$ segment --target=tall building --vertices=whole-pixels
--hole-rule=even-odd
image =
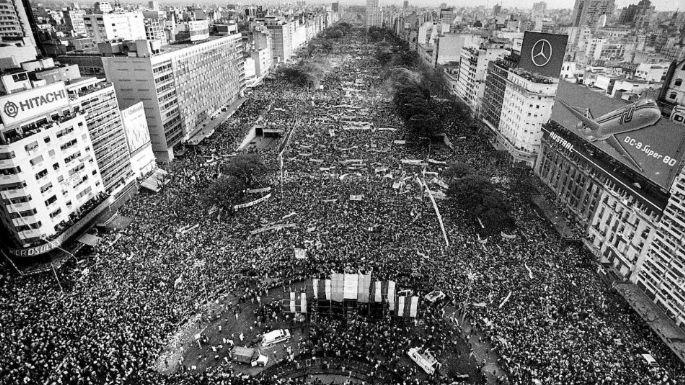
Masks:
[[[162,46],[143,40],[110,45],[110,56],[102,58],[107,79],[114,84],[120,108],[125,109],[138,102],[143,102],[153,149],[158,160],[167,162],[173,160],[173,148],[202,129],[203,124],[228,105],[235,102],[244,89],[244,69],[242,61],[242,46],[240,34],[221,37],[211,37],[203,42]]]
[[[289,61],[293,53],[293,23],[282,20],[275,20],[268,22],[267,27],[271,35],[272,43],[272,60],[275,62],[281,62],[281,63]]]
[[[166,44],[167,40],[166,34],[164,30],[164,20],[155,19],[146,17],[144,20],[145,30],[147,40],[158,40],[162,42],[162,44]]]
[[[102,2],[95,2],[93,8],[96,14],[97,13],[108,13],[113,11],[114,9],[110,2],[104,2],[100,1]]]
[[[67,10],[63,11],[63,16],[65,24],[71,31],[78,35],[85,36],[88,34],[86,29],[85,22],[85,18],[86,14],[85,10],[68,8]]]
[[[0,33],[0,42],[3,46],[0,50],[0,69],[15,68],[19,67],[20,63],[36,59],[37,47],[33,27],[35,24],[32,20],[30,5],[28,1],[10,0],[0,0]]]
[[[655,10],[655,8],[649,0],[640,0],[639,4],[631,4],[622,10],[618,22],[622,24],[627,24],[639,29],[647,27]]]
[[[488,63],[503,57],[509,53],[510,43],[506,40],[493,38],[477,47],[470,46],[462,48],[461,52],[457,85],[457,95],[464,100],[475,113],[479,114],[481,110],[486,82]]]
[[[574,27],[588,27],[595,28],[603,16],[605,19],[611,17],[615,7],[614,0],[576,0],[575,3],[572,16],[572,22]]]
[[[487,76],[507,73],[504,79],[504,93],[502,99],[501,111],[498,120],[498,126],[493,126],[497,134],[497,141],[500,146],[508,151],[517,162],[524,162],[530,166],[534,165],[536,156],[539,151],[542,134],[542,126],[550,118],[558,84],[558,79],[536,76],[523,69],[510,68],[505,71],[498,63],[494,67],[501,67],[490,72]],[[501,79],[492,79],[493,83]]]
[[[143,15],[141,12],[118,12],[116,13],[102,13],[85,15],[85,25],[88,36],[92,37],[95,43],[118,40],[131,40],[146,39],[146,33]]]
[[[685,110],[685,59],[678,61],[673,61],[668,70],[659,96],[659,100],[670,107],[671,110],[675,110],[675,107],[680,107],[680,109]],[[683,115],[685,115],[685,111],[683,111]]]
[[[534,171],[554,193],[557,201],[581,224],[583,231],[579,236],[612,279],[635,284],[682,328],[685,322],[685,245],[682,238],[685,227],[685,174],[682,166],[685,155],[685,131],[681,121],[663,115],[656,123],[632,126],[630,130],[613,134],[618,144],[613,146],[602,140],[592,140],[584,130],[578,128],[578,118],[561,105],[555,104],[549,124],[543,127],[542,144]],[[623,100],[609,97],[584,86],[561,82],[557,96],[580,110],[590,107],[595,115],[600,117],[630,106]],[[656,104],[642,101],[644,108],[658,108]],[[643,150],[646,143],[650,151]]]
[[[681,169],[681,171],[671,186],[669,199],[657,228],[655,237],[651,244],[651,249],[637,277],[637,285],[644,290],[646,294],[682,327],[685,326],[685,244],[683,240],[685,229],[685,169]]]
[[[129,153],[123,124],[114,87],[103,79],[91,78],[82,78],[69,82],[67,90],[72,100],[79,104],[86,117],[86,121],[98,165],[105,189],[110,194],[116,196],[121,191],[130,185],[135,179],[131,166]]]
[[[383,20],[383,13],[379,5],[379,0],[366,0],[366,4],[365,27],[381,27]]]
[[[540,1],[540,2],[533,3],[532,12],[532,16],[533,18],[544,17],[546,10],[547,5],[544,1]]]
[[[507,151],[516,162],[522,162],[532,167],[535,163],[536,157],[540,149],[540,143],[542,136],[542,126],[550,118],[556,94],[563,59],[567,36],[526,31],[519,55],[505,58],[489,65],[483,88],[481,118],[496,136],[496,146]]]
[[[51,84],[13,93],[0,98],[0,119],[0,195],[3,201],[0,205],[0,216],[2,244],[7,247],[10,254],[20,257],[40,255],[58,247],[82,228],[109,204],[95,156],[85,117],[77,102],[71,101],[64,83],[59,82]]]

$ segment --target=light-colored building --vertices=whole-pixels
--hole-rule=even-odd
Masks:
[[[437,59],[437,64],[441,65],[451,62],[457,62],[460,60],[462,48],[470,46],[473,47],[478,47],[483,40],[480,35],[468,33],[448,33],[441,35],[436,39]]]
[[[78,104],[71,101],[64,83],[59,82],[7,95],[0,98],[0,119],[0,194],[2,198],[0,209],[3,243],[11,254],[19,257],[39,255],[54,249],[72,236],[108,205],[107,197],[96,160],[85,117]]]
[[[665,79],[670,63],[666,62],[661,63],[657,63],[653,64],[647,63],[640,63],[637,67],[635,73],[635,77],[650,82],[661,82]]]
[[[144,40],[126,42],[127,50],[112,44],[113,55],[102,59],[107,79],[114,84],[120,108],[124,109],[139,102],[143,102],[153,149],[158,160],[167,162],[173,160],[173,148],[200,130],[207,121],[223,108],[236,101],[245,88],[241,35],[231,35],[222,37],[212,37],[201,43],[160,46]]]
[[[293,31],[291,23],[281,20],[275,20],[268,23],[267,27],[271,35],[272,43],[272,58],[275,63],[283,63],[289,61],[293,53]]]
[[[585,27],[585,26],[593,28],[598,27],[603,27],[606,22],[607,17],[611,16],[615,7],[614,0],[576,0],[574,6],[572,17],[572,25],[575,27]]]
[[[63,11],[63,15],[64,21],[66,26],[77,35],[86,36],[87,32],[85,24],[85,18],[86,14],[85,10],[68,8],[67,10]]]
[[[12,1],[6,0],[0,0],[0,70],[19,67],[22,62],[34,60],[37,54],[36,43],[30,24],[28,16],[24,6],[24,2],[19,0]]]
[[[366,0],[365,27],[381,27],[383,23],[383,12],[379,5],[379,0]]]
[[[131,40],[146,39],[146,31],[142,12],[117,12],[115,13],[107,13],[89,14],[85,15],[84,20],[86,31],[88,36],[92,37],[95,43],[99,43],[117,40]]]
[[[683,169],[671,186],[669,199],[658,226],[650,251],[637,275],[637,285],[642,288],[649,297],[681,326],[685,326],[685,244],[682,237],[685,232],[685,173]]]
[[[634,283],[646,257],[656,232],[655,224],[659,217],[659,212],[647,209],[645,205],[640,204],[633,195],[627,193],[623,190],[607,186],[600,193],[598,203],[593,217],[588,227],[589,245],[602,264],[610,265],[616,273],[624,279]]]
[[[523,162],[532,167],[539,152],[542,133],[541,128],[550,118],[559,80],[535,75],[521,69],[510,69],[507,74],[505,91],[498,130],[498,142],[511,154],[515,161]]]
[[[482,106],[482,102],[485,89],[485,82],[487,75],[487,69],[489,63],[505,56],[509,53],[510,44],[506,41],[500,40],[490,40],[477,48],[471,47],[466,47],[461,50],[458,81],[457,86],[457,95],[464,100],[475,113],[479,114]]]
[[[157,40],[165,44],[167,43],[167,36],[164,30],[164,20],[155,19],[151,18],[145,18],[144,23],[146,34],[146,40]]]
[[[673,69],[672,76],[671,74],[667,80],[666,78],[667,83],[662,90],[662,96],[663,100],[673,105],[685,106],[685,60],[672,63]]]
[[[80,111],[84,112],[96,159],[106,192],[111,195],[116,196],[135,181],[135,177],[131,168],[129,153],[127,146],[122,119],[119,109],[114,87],[103,79],[91,78],[80,78],[70,82],[67,86],[67,90],[72,100],[82,107]]]

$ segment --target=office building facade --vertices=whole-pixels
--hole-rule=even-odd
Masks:
[[[158,160],[167,162],[173,160],[173,148],[202,128],[202,124],[223,107],[235,101],[243,91],[245,84],[241,40],[240,34],[221,37],[213,37],[204,42],[192,44],[177,44],[153,48],[154,44],[144,41],[128,42],[127,54],[117,53],[102,59],[107,79],[113,83],[116,90],[120,108],[125,109],[138,102],[143,102],[153,149]]]
[[[85,15],[84,21],[87,34],[92,38],[95,43],[99,43],[116,40],[129,40],[146,39],[146,31],[142,12],[118,12],[116,13],[102,13]]]
[[[94,151],[105,189],[110,195],[115,195],[135,181],[131,166],[128,148],[122,120],[114,88],[111,83],[107,83],[104,79],[90,78],[82,78],[67,84],[67,90],[73,100],[77,102],[81,109],[85,114],[86,120]]]
[[[40,255],[57,247],[83,227],[108,205],[107,196],[97,163],[85,116],[76,102],[70,100],[67,90],[63,82],[52,84],[15,93],[0,98],[2,124],[0,126],[0,195],[2,199],[0,206],[0,218],[3,229],[3,244],[7,245],[10,254],[19,257]]]

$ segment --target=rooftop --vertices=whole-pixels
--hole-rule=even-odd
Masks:
[[[556,98],[565,100],[569,105],[584,109],[589,107],[594,117],[599,117],[607,113],[630,104],[623,100],[610,97],[603,92],[597,92],[585,86],[564,81],[560,81],[557,90]],[[649,138],[651,147],[656,149],[678,147],[677,138],[681,135],[682,127],[676,123],[662,117],[655,125],[638,130],[631,133],[635,138],[644,137]],[[643,176],[656,184],[668,189],[671,181],[678,171],[677,166],[668,172],[663,169],[650,171],[649,165],[645,165],[645,171],[640,171],[614,148],[605,141],[586,142],[619,161],[625,167]],[[587,135],[577,128],[578,119],[559,103],[554,103],[550,120],[556,122],[575,135],[583,138]]]

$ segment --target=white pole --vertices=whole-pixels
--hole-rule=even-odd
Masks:
[[[419,178],[420,182],[428,193],[428,194],[433,206],[438,220],[447,246],[449,247],[449,242],[441,215],[438,208],[433,196],[425,181]]]

